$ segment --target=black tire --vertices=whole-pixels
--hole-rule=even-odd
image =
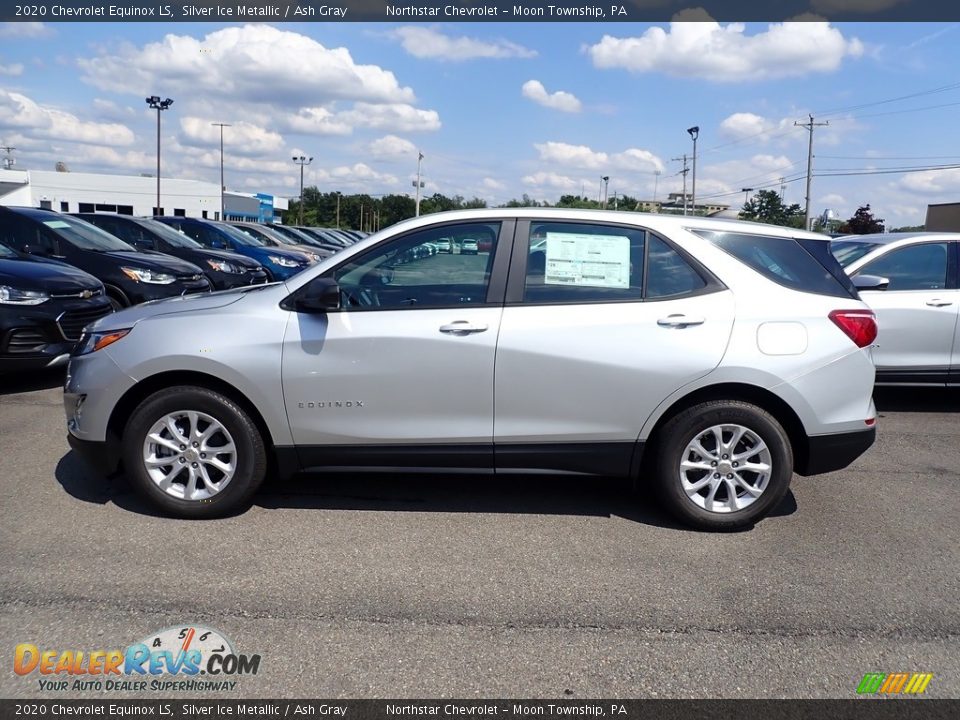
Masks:
[[[221,517],[246,507],[265,477],[267,466],[267,456],[263,439],[257,426],[240,406],[228,397],[207,388],[190,386],[180,386],[161,390],[143,400],[128,419],[123,438],[123,462],[125,473],[139,493],[167,514],[181,518],[198,519]],[[196,411],[212,417],[229,432],[235,446],[236,468],[233,476],[220,491],[206,499],[188,500],[175,497],[160,489],[148,473],[143,460],[144,443],[153,425],[167,415],[181,411]]]
[[[771,414],[761,408],[745,402],[732,400],[704,402],[682,411],[665,423],[659,431],[653,480],[658,497],[665,508],[682,522],[703,530],[732,530],[752,525],[778,506],[788,490],[793,471],[793,453],[789,438],[782,426]],[[763,441],[769,451],[772,468],[763,490],[757,498],[743,509],[724,512],[714,512],[701,507],[688,496],[681,483],[680,466],[687,446],[698,436],[712,427],[723,424],[736,424],[748,429]],[[724,500],[731,489],[721,481],[717,496]],[[694,475],[691,480],[699,479]]]
[[[112,308],[113,312],[118,312],[126,307],[123,303],[111,294],[108,294],[107,298]]]

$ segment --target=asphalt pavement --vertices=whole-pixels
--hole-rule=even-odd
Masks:
[[[195,522],[159,518],[119,479],[99,480],[68,449],[57,372],[30,380],[0,380],[0,547],[4,561],[0,575],[0,697],[102,697],[108,692],[41,691],[37,673],[22,677],[13,673],[13,649],[19,642],[59,651],[119,649],[166,627],[205,627],[220,630],[240,653],[261,654],[259,673],[235,678],[239,686],[222,697],[513,697],[850,698],[866,672],[933,672],[926,696],[960,698],[960,394],[941,390],[880,391],[879,442],[847,471],[794,480],[791,492],[774,515],[746,532],[713,535],[680,527],[648,502],[613,482],[542,478],[312,477],[265,485],[251,510],[226,520]],[[149,692],[109,692],[114,697],[156,697]]]

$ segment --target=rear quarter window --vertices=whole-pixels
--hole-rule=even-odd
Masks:
[[[770,280],[782,286],[799,291],[829,296],[858,299],[857,291],[831,252],[827,240],[767,236],[742,233],[700,230],[691,230],[696,234],[713,243]]]

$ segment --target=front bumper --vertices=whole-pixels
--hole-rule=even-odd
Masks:
[[[111,308],[107,300],[102,297],[94,300],[68,299],[55,298],[36,306],[10,307],[4,306],[0,315],[0,372],[60,366],[65,363],[79,338],[84,326],[110,313]]]
[[[827,473],[846,468],[874,444],[876,435],[876,427],[859,431],[808,437],[805,457],[799,458],[795,470],[797,474],[805,476]]]
[[[215,290],[223,290],[239,288],[261,284],[268,282],[267,273],[262,269],[241,273],[232,273],[212,272],[210,276],[213,282],[213,286]]]

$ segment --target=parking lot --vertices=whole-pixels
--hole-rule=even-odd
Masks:
[[[960,500],[960,394],[937,390],[881,391],[878,444],[846,471],[794,481],[792,491],[774,515],[749,531],[716,535],[684,529],[616,484],[549,478],[521,479],[318,477],[265,486],[249,512],[221,521],[193,522],[158,518],[121,481],[98,481],[67,448],[57,373],[24,384],[18,379],[0,380],[0,454],[3,478],[0,526],[5,571],[0,576],[0,644],[5,656],[0,688],[3,697],[42,696],[36,677],[17,677],[10,668],[13,647],[22,641],[61,650],[120,648],[163,628],[196,622],[223,631],[241,651],[263,655],[259,674],[242,678],[232,697],[852,697],[865,672],[932,672],[928,697],[958,697],[960,687],[960,548],[956,539]]]

